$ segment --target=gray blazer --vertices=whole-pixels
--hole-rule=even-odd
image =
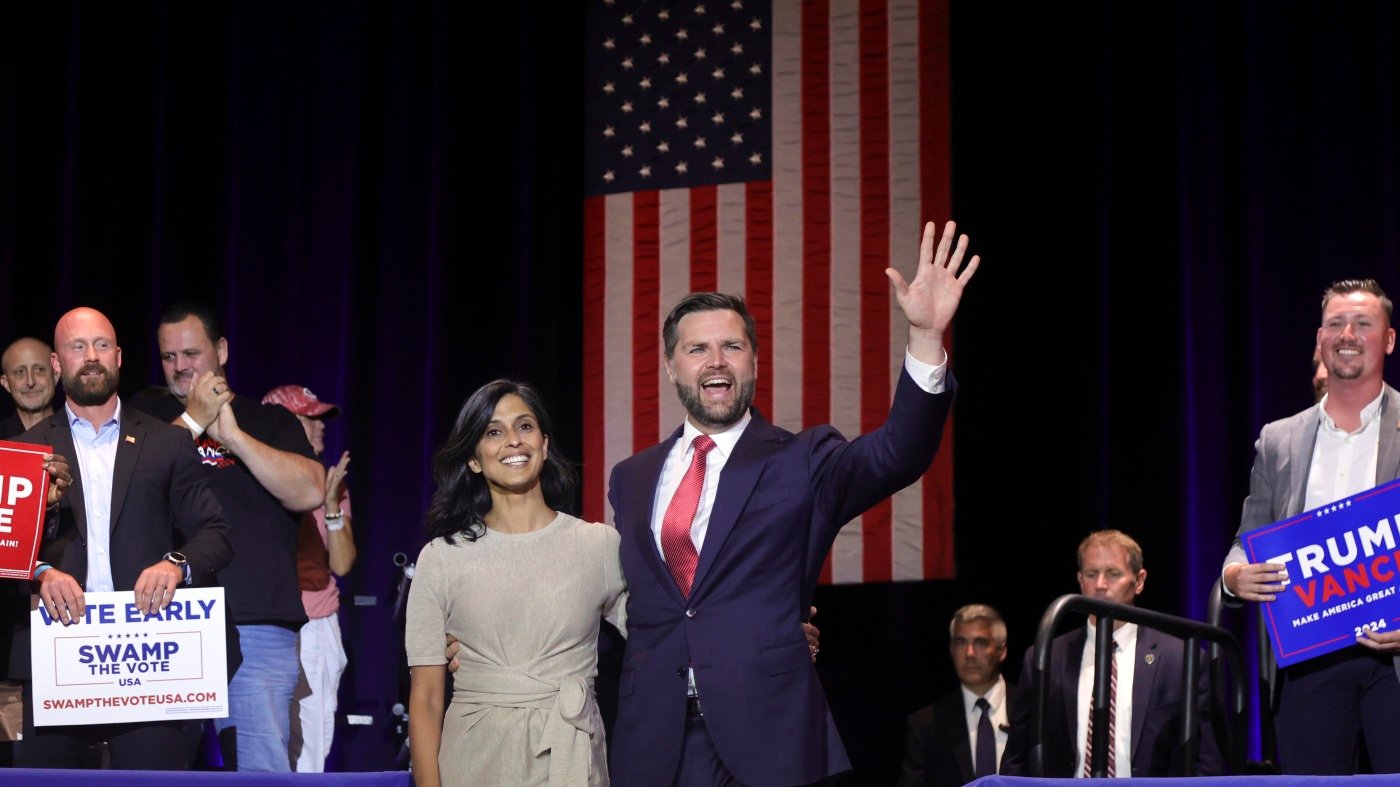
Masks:
[[[1320,418],[1320,405],[1315,405],[1299,413],[1265,425],[1256,444],[1256,458],[1251,472],[1249,493],[1244,503],[1239,529],[1223,565],[1234,562],[1249,563],[1241,539],[1242,534],[1299,513],[1304,509],[1309,472]],[[1400,392],[1385,384],[1380,414],[1380,427],[1375,484],[1380,485],[1400,478]],[[1277,697],[1276,668],[1271,659],[1266,671],[1271,691],[1271,705],[1276,705]],[[1395,658],[1397,673],[1400,677],[1400,655]]]

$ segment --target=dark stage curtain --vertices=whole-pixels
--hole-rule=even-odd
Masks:
[[[964,301],[952,357],[962,388],[957,410],[957,580],[820,590],[823,677],[863,785],[893,782],[903,746],[904,716],[954,686],[944,631],[953,608],[975,600],[999,606],[1011,624],[1011,664],[1018,663],[1045,603],[1074,588],[1074,546],[1089,529],[1118,526],[1143,542],[1149,574],[1144,606],[1199,617],[1238,518],[1259,426],[1310,404],[1309,363],[1322,288],[1336,277],[1373,276],[1398,295],[1396,13],[1382,2],[992,4],[954,0],[952,10],[954,207],[986,262]],[[0,342],[25,333],[48,337],[61,311],[85,303],[112,315],[125,350],[124,392],[160,381],[153,331],[160,308],[178,297],[203,296],[227,312],[233,388],[249,397],[286,382],[307,384],[346,413],[329,431],[328,454],[350,449],[360,563],[343,586],[350,667],[342,687],[342,710],[374,716],[370,727],[341,727],[336,767],[383,769],[394,755],[388,707],[399,697],[397,638],[389,615],[398,576],[393,554],[417,555],[430,488],[429,462],[462,398],[481,382],[505,374],[533,379],[553,404],[562,450],[578,457],[580,379],[595,367],[580,351],[582,4],[529,1],[492,7],[466,3],[0,3]]]

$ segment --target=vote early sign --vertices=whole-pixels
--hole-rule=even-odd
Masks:
[[[31,577],[42,533],[48,492],[48,475],[43,469],[43,457],[53,450],[49,447],[0,440],[0,578],[27,579]]]
[[[1364,630],[1389,630],[1400,626],[1400,555],[1396,538],[1400,530],[1400,480],[1245,533],[1242,540],[1251,563],[1283,563],[1290,577],[1282,593],[1261,606],[1279,665],[1288,666],[1352,645]]]
[[[40,726],[132,722],[196,718],[220,718],[228,716],[224,592],[222,588],[180,588],[167,608],[148,616],[136,606],[133,591],[85,593],[86,609],[80,621],[68,627],[50,618],[42,605],[31,613],[31,647],[35,725]]]

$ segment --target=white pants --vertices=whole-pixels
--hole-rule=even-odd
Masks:
[[[293,696],[293,705],[290,756],[295,763],[295,772],[323,772],[333,739],[339,682],[347,663],[337,616],[330,616],[311,620],[300,629],[298,647],[302,674]]]

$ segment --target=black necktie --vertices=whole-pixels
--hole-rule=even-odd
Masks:
[[[975,763],[975,777],[979,777],[996,774],[997,770],[996,759],[996,740],[990,716],[990,707],[988,701],[984,698],[979,698],[974,705],[981,711],[981,716],[978,724]]]

